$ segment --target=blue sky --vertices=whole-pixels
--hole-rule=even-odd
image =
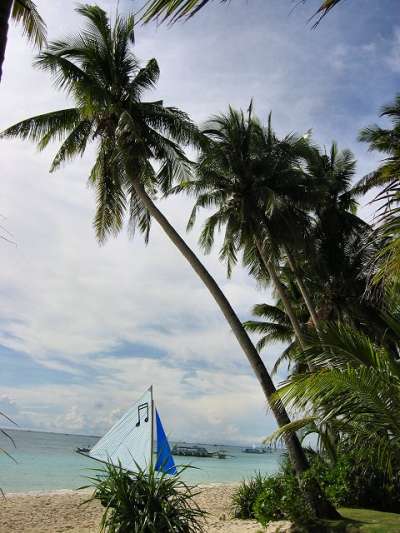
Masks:
[[[94,152],[51,175],[47,172],[54,146],[39,154],[31,144],[18,141],[1,141],[0,148],[2,183],[0,194],[1,223],[9,230],[17,246],[0,242],[0,367],[0,409],[12,415],[21,426],[50,430],[101,433],[150,383],[154,383],[158,405],[169,432],[175,439],[256,443],[276,426],[266,408],[261,391],[231,333],[205,289],[155,225],[147,249],[139,237],[130,241],[125,233],[99,248],[91,225],[95,198],[85,184]],[[335,138],[342,147],[350,147],[358,157],[358,177],[373,169],[378,159],[356,140],[359,128],[377,120],[378,107],[392,100],[399,86],[400,62],[400,7],[397,0],[347,0],[313,32],[307,20],[319,2],[312,0],[292,11],[291,0],[235,0],[224,6],[215,1],[189,22],[170,27],[152,25],[137,28],[135,53],[144,60],[157,57],[162,74],[157,90],[148,98],[159,98],[188,112],[198,124],[230,105],[246,108],[253,97],[257,114],[264,120],[272,109],[274,126],[280,133],[313,131],[314,141],[326,147]],[[0,92],[0,129],[26,117],[66,106],[66,98],[52,87],[45,73],[32,69],[33,52],[22,39],[19,30],[12,27]],[[271,300],[270,292],[259,289],[239,266],[229,281],[215,253],[202,258],[242,318],[248,318],[252,304]],[[71,3],[60,0],[36,0],[49,26],[50,39],[76,31],[80,22]],[[161,208],[183,235],[192,203],[184,197],[160,202]],[[280,347],[269,347],[262,356],[271,367]],[[195,249],[199,227],[185,237]],[[116,2],[103,0],[98,3],[114,14]],[[124,0],[118,4],[122,13],[138,4]],[[361,206],[362,215],[371,218],[370,207]]]

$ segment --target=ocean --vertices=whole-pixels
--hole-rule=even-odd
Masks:
[[[7,430],[8,434],[15,440],[15,449],[3,435],[0,446],[12,455],[17,464],[4,454],[0,454],[0,486],[4,492],[49,491],[67,489],[76,489],[88,483],[88,476],[93,475],[92,469],[101,467],[100,463],[75,453],[76,447],[93,446],[99,437],[20,430]],[[176,465],[190,465],[196,468],[186,469],[182,476],[187,482],[196,484],[229,483],[240,481],[249,477],[256,472],[273,473],[278,469],[283,452],[279,450],[260,455],[242,453],[242,447],[223,445],[202,445],[210,451],[224,449],[229,456],[225,459],[210,458],[174,457]]]

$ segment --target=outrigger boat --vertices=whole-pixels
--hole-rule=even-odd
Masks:
[[[224,450],[220,450],[213,452],[208,451],[205,447],[195,445],[191,446],[175,445],[172,450],[172,454],[176,456],[194,457],[207,458],[212,458],[225,459],[229,457]]]
[[[134,472],[139,468],[144,470],[152,466],[157,470],[173,475],[178,473],[172,456],[170,447],[158,412],[154,407],[152,385],[141,397],[89,451],[85,452],[78,448],[77,453],[101,462],[118,466],[128,471]],[[154,436],[156,436],[157,444],[155,466],[153,459]]]
[[[78,447],[74,450],[78,453],[83,453],[85,454],[89,453],[91,448],[88,446],[84,447]]]
[[[255,447],[251,448],[246,448],[242,450],[243,453],[254,454],[264,454],[268,452],[266,451],[271,451],[270,449],[264,448],[260,448]]]

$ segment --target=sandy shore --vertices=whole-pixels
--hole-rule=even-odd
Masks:
[[[22,494],[9,494],[0,504],[0,533],[59,533],[63,532],[76,533],[97,533],[102,510],[101,506],[96,502],[92,502],[86,505],[81,505],[88,497],[87,493],[72,491],[62,491],[50,493]],[[197,499],[199,505],[209,513],[206,529],[207,533],[227,533],[256,532],[261,530],[260,526],[254,521],[232,520],[229,515],[230,498],[234,489],[232,485],[202,487]]]

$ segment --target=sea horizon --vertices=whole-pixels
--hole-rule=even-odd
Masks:
[[[99,463],[75,452],[76,447],[93,446],[99,438],[98,436],[27,429],[5,428],[15,442],[15,447],[3,442],[3,446],[16,462],[3,453],[0,459],[0,486],[5,493],[13,493],[50,492],[76,489],[88,484],[88,476],[93,475],[93,469],[99,469]],[[247,454],[242,451],[247,445],[238,445],[171,441],[171,445],[176,444],[184,444],[202,446],[214,451],[222,447],[227,454],[227,459],[173,456],[177,466],[190,466],[182,474],[183,479],[189,483],[198,485],[232,484],[248,478],[258,471],[266,475],[274,473],[278,470],[284,450],[273,450],[264,454]]]
[[[13,431],[19,431],[41,433],[59,435],[64,435],[82,437],[95,438],[100,439],[102,435],[98,435],[89,433],[76,433],[72,431],[56,431],[23,427],[0,426],[0,431],[8,432]],[[194,443],[183,439],[173,439],[171,442],[183,444],[193,444],[207,446],[230,446],[247,448],[254,447],[267,447],[270,445],[265,445],[261,442],[256,443],[254,442],[241,442],[235,441],[219,442],[198,442]],[[279,444],[273,447],[280,450],[284,448]]]

